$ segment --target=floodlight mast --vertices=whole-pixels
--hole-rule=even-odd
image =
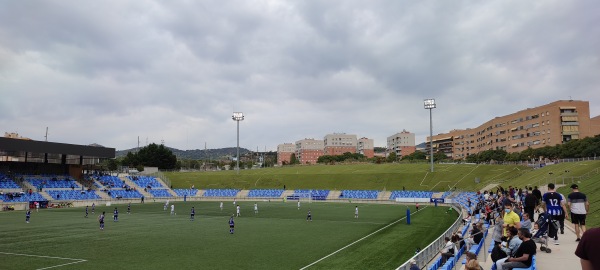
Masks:
[[[435,99],[425,99],[424,102],[424,107],[425,109],[429,109],[430,115],[430,135],[429,139],[430,143],[430,172],[434,172],[433,148],[432,121],[432,109],[436,108],[436,106]]]
[[[239,174],[239,161],[240,157],[239,148],[239,122],[244,120],[244,116],[242,112],[233,112],[233,114],[232,119],[237,122],[237,147],[236,166],[237,174]]]

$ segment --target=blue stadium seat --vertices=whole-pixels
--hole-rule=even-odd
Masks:
[[[20,189],[21,187],[15,182],[7,176],[1,173],[0,174],[0,189]]]
[[[287,199],[292,200],[297,200],[301,198],[307,198],[311,197],[314,200],[326,200],[328,196],[330,191],[328,190],[315,190],[301,189],[297,189],[296,191],[295,189],[293,195],[287,197]]]
[[[33,186],[35,187],[48,188],[78,188],[82,187],[74,180],[70,179],[57,179],[57,180],[38,178],[31,178],[26,180]]]
[[[433,194],[433,192],[429,191],[392,191],[392,193],[390,196],[390,200],[394,200],[397,198],[430,198]]]
[[[136,190],[128,190],[130,191],[124,190],[111,190],[106,193],[110,192],[110,196],[113,198],[126,198],[124,199],[131,198],[141,198],[142,196],[142,194]]]
[[[253,189],[255,190],[250,190],[247,197],[264,198],[280,198],[284,191],[283,189]]]
[[[160,189],[161,188],[169,188],[164,186],[154,177],[150,176],[127,176],[128,180],[129,179],[137,185],[142,188],[144,188],[148,187]]]
[[[377,199],[379,191],[375,190],[342,190],[339,199],[349,199],[347,198],[356,199]]]
[[[46,191],[53,199],[58,200],[94,200],[101,199],[101,197],[94,191],[86,191],[82,192],[78,190],[46,190]]]
[[[236,197],[240,190],[236,189],[207,189],[204,194],[205,197]]]
[[[185,196],[196,196],[198,191],[197,189],[173,189],[177,195],[178,196],[182,197]]]
[[[148,189],[148,192],[154,197],[173,197],[171,193],[166,189]]]
[[[125,184],[121,179],[115,176],[108,176],[104,175],[106,176],[101,176],[98,180],[100,183],[106,187],[118,188],[122,188]]]
[[[27,194],[19,194],[19,196],[16,196],[11,199],[10,199],[8,194],[0,195],[0,199],[5,202],[19,202],[40,201],[46,201],[46,199],[40,194],[34,191],[31,195]]]

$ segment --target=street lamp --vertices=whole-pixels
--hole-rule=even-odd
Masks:
[[[432,109],[436,108],[436,106],[435,99],[425,99],[424,102],[424,107],[425,109],[429,109],[430,113],[430,159],[431,169],[430,167],[431,172],[434,172],[433,157],[433,151],[432,124]]]
[[[234,112],[232,118],[233,120],[237,122],[237,149],[236,166],[237,174],[239,174],[239,161],[240,157],[239,150],[239,122],[244,120],[244,116],[242,112]]]

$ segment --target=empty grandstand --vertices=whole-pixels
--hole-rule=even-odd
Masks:
[[[313,200],[326,200],[330,192],[329,190],[321,190],[317,189],[313,190],[303,189],[297,189],[296,191],[295,189],[293,194],[287,197],[288,200],[298,200],[304,198],[309,198]]]
[[[341,199],[370,199],[372,200],[377,199],[379,192],[380,191],[374,190],[342,190],[339,197]]]
[[[250,190],[248,194],[248,197],[253,198],[277,198],[281,197],[284,191],[283,189],[253,189],[255,190]]]
[[[236,197],[240,190],[238,189],[207,189],[204,194],[204,197]]]
[[[196,196],[198,192],[198,190],[196,189],[173,189],[173,190],[177,195],[178,196],[182,197],[185,196]]]

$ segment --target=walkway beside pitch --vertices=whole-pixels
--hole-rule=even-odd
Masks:
[[[549,240],[549,248],[551,249],[551,253],[542,252],[539,248],[540,244],[537,244],[538,246],[536,257],[537,265],[536,263],[537,269],[542,270],[567,269],[580,269],[580,261],[578,257],[574,255],[578,242],[575,242],[576,238],[573,225],[569,222],[565,220],[565,229],[564,234],[559,234],[559,241],[560,245],[554,245],[552,240]],[[491,269],[492,265],[492,261],[488,252],[482,250],[479,256],[480,265],[485,269]],[[492,233],[490,231],[486,240],[486,249],[490,243],[493,242],[491,237]],[[485,263],[483,256],[487,256]]]

